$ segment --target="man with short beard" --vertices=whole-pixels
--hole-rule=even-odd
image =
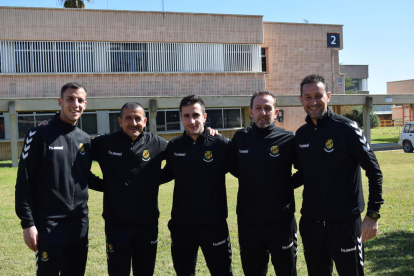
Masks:
[[[302,183],[301,177],[297,173],[292,180],[292,166],[295,161],[294,134],[290,132],[275,126],[275,119],[279,111],[276,106],[276,96],[269,90],[258,90],[252,96],[249,111],[250,116],[253,121],[252,126],[237,131],[232,139],[237,155],[237,169],[233,174],[239,178],[239,188],[237,204],[237,209],[240,251],[243,270],[246,276],[253,276],[266,275],[268,270],[268,263],[270,254],[276,274],[288,276],[296,275],[297,243],[297,234],[296,221],[294,216],[295,208],[294,193],[294,182]]]
[[[309,75],[303,79],[300,85],[300,100],[307,115],[305,124],[296,131],[296,150],[299,163],[299,170],[303,171],[304,181],[303,202],[301,211],[300,230],[304,247],[304,252],[308,270],[309,276],[319,276],[332,275],[333,260],[339,275],[358,276],[364,275],[363,267],[364,263],[363,243],[375,237],[378,229],[379,210],[384,201],[382,197],[382,174],[376,158],[360,127],[357,123],[335,113],[327,108],[332,94],[328,91],[326,78],[319,75]],[[369,192],[367,213],[362,223],[360,214],[364,211],[365,205],[364,201],[360,166],[364,169],[369,181]]]

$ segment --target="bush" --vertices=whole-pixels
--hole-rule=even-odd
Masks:
[[[351,113],[345,114],[344,116],[352,120],[357,122],[359,125],[363,127],[363,107],[361,106],[355,106]],[[379,127],[380,121],[379,117],[375,114],[373,109],[371,109],[370,116],[370,120],[371,128]]]

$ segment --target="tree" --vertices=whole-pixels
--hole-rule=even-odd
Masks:
[[[88,3],[92,2],[94,0],[57,0],[59,4],[59,5],[63,5],[64,8],[85,8],[85,2]]]
[[[344,116],[352,120],[357,122],[360,126],[363,126],[363,107],[361,106],[355,106],[351,113],[345,114]],[[371,109],[370,116],[370,120],[371,128],[379,127],[380,121],[379,117],[375,114],[373,109]]]
[[[357,81],[352,80],[352,79],[345,76],[345,94],[354,94],[356,93],[353,89],[356,82]]]

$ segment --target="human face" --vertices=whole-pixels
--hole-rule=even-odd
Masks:
[[[86,98],[86,91],[82,88],[77,89],[75,88],[69,88],[63,93],[62,98],[57,99],[60,107],[61,107],[60,118],[63,121],[72,125],[75,125],[82,114],[87,105]]]
[[[145,113],[143,109],[139,107],[134,109],[132,108],[124,108],[122,116],[122,118],[118,117],[118,121],[120,126],[125,134],[126,134],[134,141],[143,131],[146,125],[147,118],[145,117]]]
[[[331,94],[330,92],[326,92],[323,83],[319,82],[320,83],[315,83],[305,84],[302,88],[302,95],[299,97],[302,105],[305,111],[310,117],[316,126],[317,120],[323,116],[327,113],[328,102],[330,102]]]
[[[181,110],[181,121],[183,125],[187,135],[188,135],[195,141],[198,137],[199,135],[203,133],[204,129],[204,124],[208,115],[205,113],[203,113],[203,109],[199,103],[197,103],[193,105],[183,106]]]
[[[269,126],[274,124],[277,115],[279,110],[275,108],[275,102],[273,97],[265,94],[265,95],[258,96],[254,98],[252,108],[249,108],[249,113],[251,118],[252,118],[255,125],[260,128],[265,128]]]

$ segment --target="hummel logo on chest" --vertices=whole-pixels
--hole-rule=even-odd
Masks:
[[[308,148],[309,147],[309,143],[307,144],[299,144],[299,148]]]
[[[249,150],[248,149],[246,150],[239,150],[239,153],[248,153]]]
[[[186,155],[186,153],[174,153],[174,157],[175,156],[185,157]]]
[[[63,146],[49,146],[49,150],[63,150]]]
[[[117,153],[119,152],[113,152],[109,150],[108,153],[108,154],[116,156],[122,156],[122,152]]]

